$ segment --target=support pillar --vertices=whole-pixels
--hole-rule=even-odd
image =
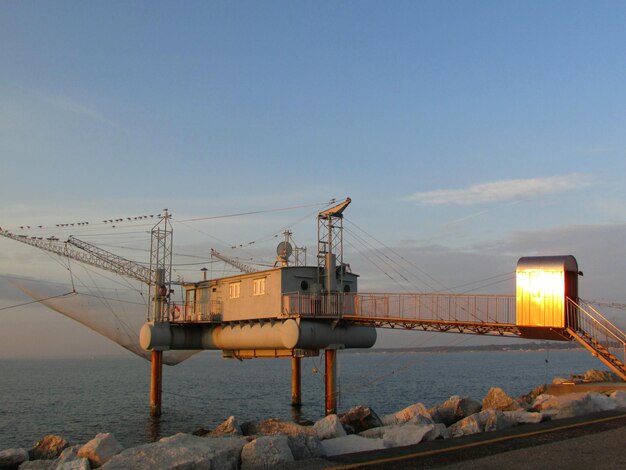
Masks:
[[[337,410],[337,349],[325,349],[325,415],[336,414]]]
[[[301,407],[301,357],[292,357],[292,398],[291,405],[294,407]]]
[[[162,359],[163,351],[158,351],[152,350],[151,367],[151,378],[150,401],[150,413],[152,417],[157,417],[161,416],[162,379]]]

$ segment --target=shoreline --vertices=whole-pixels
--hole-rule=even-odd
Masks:
[[[66,463],[85,470],[101,467],[106,470],[133,468],[168,469],[196,462],[198,468],[203,468],[200,461],[210,464],[215,459],[226,459],[228,468],[245,470],[273,468],[277,465],[289,468],[325,468],[326,464],[316,467],[320,462],[343,463],[345,459],[372,459],[379,455],[403,456],[410,449],[426,450],[433,448],[458,447],[464,440],[488,440],[500,433],[504,436],[528,433],[535,427],[558,427],[572,417],[583,421],[590,415],[600,412],[626,417],[626,383],[597,381],[598,393],[584,378],[608,378],[605,371],[589,370],[583,376],[573,376],[564,383],[558,378],[550,386],[542,385],[526,395],[513,398],[497,387],[492,387],[480,402],[470,397],[453,396],[441,404],[429,409],[419,402],[389,415],[379,416],[371,408],[359,405],[339,415],[331,415],[305,425],[273,418],[240,423],[232,416],[213,429],[199,429],[191,434],[179,433],[148,443],[124,448],[111,433],[100,433],[87,443],[72,446],[60,436],[47,435],[29,450],[18,448],[0,450],[0,469],[32,469],[61,470]],[[550,391],[564,386],[569,388],[564,396]],[[21,462],[16,465],[6,464],[12,458]],[[580,385],[572,389],[574,380]]]

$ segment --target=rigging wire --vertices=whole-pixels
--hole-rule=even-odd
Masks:
[[[198,221],[211,220],[244,216],[275,212],[279,212],[311,207],[316,207],[334,204],[336,200],[332,199],[331,201],[322,203],[308,204],[292,206],[280,208],[252,211],[239,213],[227,214],[222,215],[201,217],[178,220],[178,222],[194,222]]]
[[[387,245],[369,233],[352,221],[344,217],[344,221],[345,220],[356,228],[388,250],[409,265],[414,268],[434,282],[443,287],[441,288],[447,289],[447,287],[441,282],[422,269],[417,265],[404,257],[404,256],[397,252]],[[424,284],[431,289],[436,290],[436,289],[426,282],[422,280],[417,276],[414,276],[417,278]]]
[[[57,298],[68,296],[76,293],[75,291],[71,291],[66,293],[48,297],[46,298],[31,301],[13,305],[0,308],[0,311],[16,308],[32,304],[38,303]]]

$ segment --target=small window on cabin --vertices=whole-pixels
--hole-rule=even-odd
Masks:
[[[307,291],[309,287],[309,285],[307,281],[306,280],[302,280],[300,284],[300,287],[302,291]]]
[[[265,278],[261,278],[259,279],[254,279],[253,284],[253,293],[255,296],[260,295],[264,295],[265,293]]]
[[[239,298],[240,296],[240,291],[241,283],[239,282],[234,282],[229,284],[229,298],[233,299],[235,298]]]
[[[346,293],[352,292],[351,291],[351,286],[349,284],[345,284],[343,288],[343,292]]]

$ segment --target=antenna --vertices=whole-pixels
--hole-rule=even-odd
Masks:
[[[293,252],[293,247],[289,241],[292,234],[292,232],[287,229],[284,233],[285,240],[279,243],[276,250],[277,256],[276,261],[274,266],[279,263],[284,267],[289,266],[289,259]]]

